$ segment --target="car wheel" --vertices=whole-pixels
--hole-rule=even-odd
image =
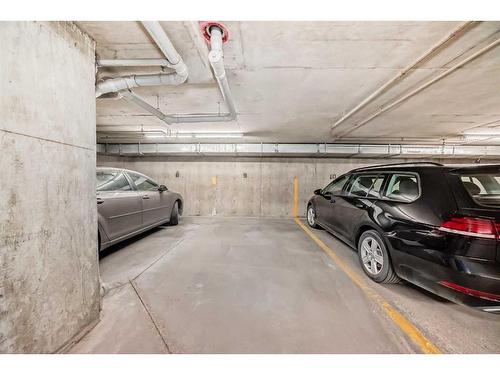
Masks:
[[[173,206],[170,218],[169,224],[172,225],[177,225],[179,221],[179,217],[178,202],[176,201]]]
[[[313,205],[311,203],[308,207],[307,212],[307,222],[310,227],[318,229],[319,227],[316,223],[316,213]]]
[[[374,230],[368,230],[362,234],[358,242],[358,255],[362,269],[371,279],[378,283],[397,283],[401,280],[396,274],[392,266],[387,248],[382,238],[378,232]]]

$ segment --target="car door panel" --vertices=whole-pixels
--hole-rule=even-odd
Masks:
[[[141,198],[142,208],[142,226],[145,227],[160,223],[169,220],[174,198],[172,194],[167,191],[159,192],[159,185],[151,179],[144,175],[137,173],[127,172],[127,174],[137,190]]]
[[[129,184],[127,188],[128,182],[120,171],[107,186],[98,188],[97,195],[97,207],[101,225],[110,241],[139,229],[142,225],[141,198],[138,193],[131,188]],[[121,189],[128,188],[125,190],[119,190]]]
[[[367,209],[371,206],[372,202],[367,199],[361,199],[356,197],[342,196],[337,196],[335,202],[335,209],[331,211],[332,213],[329,219],[330,226],[334,227],[336,232],[347,238],[351,239],[353,230],[356,224],[365,213]]]
[[[315,198],[314,203],[315,203],[316,217],[318,223],[331,229],[330,217],[334,215],[336,198],[335,195],[341,193],[342,189],[345,185],[349,178],[349,175],[344,175],[333,181],[323,189],[321,191]]]
[[[169,219],[172,205],[170,203],[169,194],[162,193],[158,191],[144,191],[140,192],[142,200],[143,220],[143,225],[148,226],[156,223],[163,222]]]
[[[318,222],[323,225],[328,226],[328,216],[331,209],[332,211],[332,204],[331,200],[327,197],[323,196],[318,196],[315,200],[315,207],[317,219]]]
[[[372,174],[370,175],[354,175],[346,186],[342,194],[335,197],[334,208],[330,210],[327,218],[329,226],[337,233],[350,240],[354,240],[356,224],[361,221],[363,216],[369,217],[372,205],[379,196],[381,190],[385,179],[385,175],[379,174]]]

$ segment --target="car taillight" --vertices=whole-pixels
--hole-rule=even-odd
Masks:
[[[500,233],[500,224],[491,220],[464,216],[453,216],[439,226],[439,230],[451,233],[477,237],[494,239],[498,237],[498,233]]]

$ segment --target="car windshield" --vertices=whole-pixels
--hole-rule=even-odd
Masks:
[[[468,192],[475,201],[481,205],[500,206],[500,173],[496,172],[497,173],[468,174],[464,174],[460,175],[460,180]]]

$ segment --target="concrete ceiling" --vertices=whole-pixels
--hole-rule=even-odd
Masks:
[[[346,113],[413,62],[463,23],[459,22],[225,22],[231,33],[230,41],[224,47],[226,71],[238,111],[237,121],[227,123],[177,124],[170,127],[175,131],[193,132],[224,131],[242,132],[246,136],[237,142],[288,142],[293,143],[344,142],[379,143],[394,142],[406,143],[425,142],[463,142],[463,132],[475,128],[479,129],[497,127],[500,133],[500,46],[496,46],[402,103],[352,131],[353,127],[374,113],[500,38],[500,22],[480,22],[472,24],[432,57],[420,64],[395,85],[330,132],[331,126]],[[137,88],[133,91],[167,114],[211,113],[225,112],[226,108],[207,62],[205,46],[200,45],[196,22],[162,22],[162,25],[190,70],[188,82],[182,86]],[[138,22],[77,22],[96,42],[98,59],[163,58],[161,53]],[[97,129],[116,130],[164,127],[165,123],[138,107],[122,99],[97,99]],[[161,72],[160,68],[99,68],[97,79],[152,72]],[[169,139],[164,142],[182,142],[182,139]],[[124,142],[122,138],[114,137],[115,141]],[[488,141],[499,143],[497,138]]]

